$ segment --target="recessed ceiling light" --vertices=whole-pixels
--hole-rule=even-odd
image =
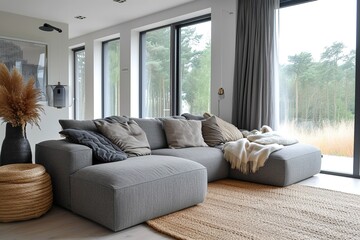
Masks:
[[[85,16],[79,16],[81,15],[73,17],[80,20],[82,20],[86,18]]]
[[[127,1],[125,0],[113,0],[113,1],[119,3],[123,3]]]

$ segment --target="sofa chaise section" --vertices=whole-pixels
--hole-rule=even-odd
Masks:
[[[149,155],[130,159],[126,161],[117,162],[87,167],[80,170],[71,176],[71,205],[72,211],[96,222],[114,231],[118,231],[154,218],[195,205],[204,201],[207,190],[207,177],[206,168],[195,162],[181,158],[166,156]]]
[[[231,169],[229,175],[230,178],[252,182],[277,186],[287,186],[311,177],[320,172],[321,164],[321,153],[319,149],[307,144],[298,143],[292,145],[286,146],[282,149],[272,153],[267,160],[264,166],[254,173],[244,174],[237,170]]]

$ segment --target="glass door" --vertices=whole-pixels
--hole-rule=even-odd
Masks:
[[[356,0],[320,0],[287,7],[280,8],[280,18],[279,59],[280,63],[279,98],[280,121],[279,130],[297,137],[299,141],[314,145],[321,149],[323,157],[321,170],[325,171],[348,174],[353,174],[355,101],[356,15]]]

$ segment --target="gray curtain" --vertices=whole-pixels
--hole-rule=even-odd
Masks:
[[[276,47],[277,31],[277,12],[279,8],[279,0],[238,0],[236,40],[236,52],[233,96],[233,122],[238,128],[251,130],[258,129],[263,125],[267,125],[274,128],[276,127],[276,109],[275,105],[276,99],[276,94],[275,79],[277,67],[277,51]]]

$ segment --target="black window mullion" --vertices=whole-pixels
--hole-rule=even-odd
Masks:
[[[354,150],[353,169],[353,173],[355,177],[360,177],[360,55],[357,51],[356,55],[355,66],[355,72],[356,70],[355,77],[355,114],[354,125],[355,123],[354,130]],[[360,0],[357,0],[357,12],[356,39],[356,49],[360,49],[360,17],[358,13],[360,13]]]
[[[103,118],[105,113],[104,107],[105,103],[104,102],[104,74],[105,76],[104,70],[105,62],[104,64],[105,56],[105,50],[104,52],[105,47],[108,43],[108,41],[104,42],[102,42],[101,57],[101,79],[102,77],[101,86],[101,92],[102,96],[101,103],[102,111],[101,109],[102,115]]]
[[[170,94],[171,104],[170,115],[176,115],[178,110],[177,109],[177,98],[178,93],[177,76],[177,69],[176,65],[177,65],[178,52],[177,39],[176,34],[177,36],[177,31],[174,26],[174,25],[171,26],[170,43],[170,89],[171,93]]]
[[[140,75],[139,73],[140,78],[139,85],[139,117],[141,118],[143,114],[143,103],[144,99],[143,94],[143,73],[144,69],[143,67],[145,58],[144,54],[146,53],[145,49],[145,40],[146,32],[141,32],[140,35],[139,54],[140,52],[139,61],[139,67]]]
[[[301,4],[309,2],[315,1],[317,0],[280,0],[280,8],[284,7],[293,6],[299,4]]]
[[[76,80],[77,82],[76,76],[77,78],[76,74],[77,68],[76,70],[77,64],[76,66],[77,57],[77,53],[85,50],[85,46],[81,46],[83,47],[80,47],[72,49],[73,51],[73,79],[74,77],[73,84],[73,92],[74,100],[73,98],[74,109],[73,113],[74,115],[74,119],[77,119],[77,110],[78,108],[76,99],[80,97],[76,94],[77,89],[77,85]]]

